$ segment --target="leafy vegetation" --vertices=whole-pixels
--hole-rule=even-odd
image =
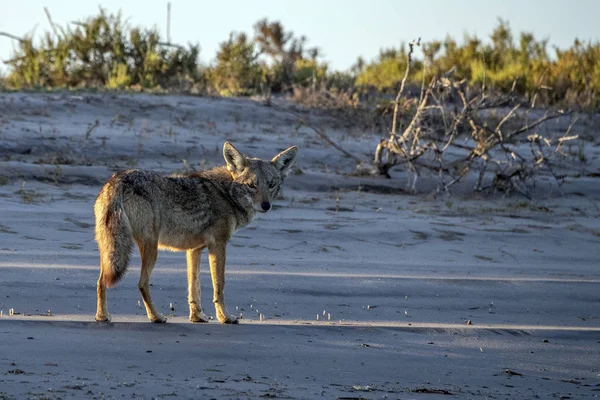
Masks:
[[[381,50],[379,56],[370,62],[360,59],[348,72],[331,71],[326,62],[321,60],[319,48],[307,46],[307,38],[288,31],[277,21],[260,20],[255,24],[252,38],[244,33],[233,33],[221,44],[214,60],[208,67],[198,65],[199,45],[180,46],[162,41],[157,30],[130,26],[117,14],[108,14],[102,9],[99,14],[65,27],[55,26],[38,44],[31,35],[19,39],[13,57],[5,63],[10,67],[7,76],[0,81],[0,88],[104,87],[114,89],[161,89],[188,90],[193,86],[225,96],[249,95],[259,93],[283,92],[288,93],[323,90],[335,93],[343,92],[350,99],[354,93],[373,91],[395,94],[406,70],[408,52],[405,43],[396,48]],[[507,21],[500,20],[487,41],[467,34],[461,44],[451,37],[421,44],[422,56],[415,57],[407,83],[420,86],[423,81],[451,71],[456,79],[464,80],[473,91],[484,89],[525,99],[534,103],[578,105],[593,108],[600,104],[600,43],[575,41],[569,49],[549,48],[547,39],[537,40],[532,33],[524,32],[515,37]]]
[[[225,96],[232,96],[252,94],[256,87],[260,84],[261,72],[257,59],[258,55],[255,43],[249,40],[244,33],[234,35],[232,32],[228,41],[221,43],[216,58],[216,62],[214,66],[209,68],[207,72],[208,80],[219,94]]]
[[[462,46],[458,44],[454,38],[447,37],[442,41],[435,41],[423,44],[423,60],[415,60],[409,82],[420,83],[424,73],[431,76],[440,76],[449,71],[453,71],[456,78],[467,82],[471,88],[480,89],[486,88],[501,93],[522,96],[531,101],[536,98],[545,103],[555,103],[564,102],[570,105],[584,105],[597,107],[600,102],[600,42],[583,44],[578,40],[567,50],[554,49],[555,57],[550,56],[547,39],[537,40],[532,33],[522,32],[516,42],[507,21],[500,20],[493,31],[487,44],[475,36],[465,35]],[[397,49],[382,50],[377,59],[363,67],[356,81],[357,86],[364,88],[372,86],[383,92],[395,92],[406,68],[407,52],[404,44]]]
[[[121,89],[134,87],[149,88],[169,87],[178,84],[183,79],[199,80],[197,61],[200,47],[192,44],[188,48],[162,43],[156,29],[145,29],[128,26],[122,19],[120,14],[106,14],[102,9],[99,15],[88,18],[84,21],[65,28],[56,27],[53,33],[47,31],[40,45],[35,46],[32,34],[19,40],[14,56],[8,61],[9,72],[6,78],[6,86],[13,88],[68,87],[104,87]]]

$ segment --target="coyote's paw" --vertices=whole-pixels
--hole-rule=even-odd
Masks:
[[[167,318],[163,315],[161,314],[157,314],[155,315],[149,316],[150,321],[154,323],[165,323],[167,322]]]
[[[191,313],[189,319],[191,322],[198,323],[205,323],[209,322],[209,317],[204,313],[201,311],[197,311],[199,312]]]
[[[238,324],[239,322],[239,318],[235,316],[231,315],[219,315],[218,318],[221,323],[226,324]]]
[[[111,321],[111,317],[110,314],[96,314],[95,319],[98,322],[109,322]]]

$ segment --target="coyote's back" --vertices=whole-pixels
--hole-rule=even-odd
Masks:
[[[128,170],[114,174],[103,187],[94,206],[96,222],[95,235],[100,253],[100,276],[98,282],[98,307],[97,320],[107,320],[105,288],[115,285],[126,271],[134,241],[138,244],[142,260],[141,278],[138,284],[150,319],[156,322],[164,322],[165,318],[155,310],[150,297],[148,281],[156,260],[158,248],[187,252],[190,308],[190,319],[200,321],[206,317],[199,308],[199,296],[193,294],[199,290],[199,259],[202,249],[208,248],[218,318],[223,322],[232,322],[235,318],[226,315],[222,305],[222,295],[224,280],[225,245],[234,231],[248,224],[259,213],[271,210],[271,200],[278,195],[284,178],[295,161],[298,149],[293,146],[269,161],[244,157],[231,144],[225,143],[223,151],[227,165],[209,170],[185,175],[164,176],[150,171],[138,170]]]

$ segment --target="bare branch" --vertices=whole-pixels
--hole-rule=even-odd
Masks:
[[[499,135],[500,139],[502,137],[501,130],[500,130],[503,124],[511,118],[520,107],[520,104],[518,104],[512,109],[511,109],[509,113],[499,122],[495,130],[495,133]]]
[[[547,121],[558,118],[568,115],[572,114],[572,112],[568,112],[566,113],[560,113],[545,115],[532,123],[531,125],[525,125],[518,129],[512,132],[505,136],[507,140],[520,134],[526,132],[535,128],[541,124]]]
[[[414,50],[414,44],[419,45],[420,41],[417,43],[413,42],[409,43],[409,51],[407,55],[407,65],[404,76],[401,83],[399,90],[395,99],[392,126],[391,134],[394,135],[396,134],[397,124],[397,117],[399,106],[400,99],[404,91],[406,82],[408,78],[412,61],[412,54]]]
[[[315,127],[311,123],[306,121],[303,117],[296,113],[290,110],[272,103],[271,106],[294,116],[304,125],[314,131],[319,137],[345,155],[358,163],[364,163],[361,159],[337,145],[327,134],[320,129]]]
[[[449,146],[452,142],[458,129],[458,127],[463,120],[467,113],[469,106],[469,102],[467,102],[466,97],[463,91],[459,89],[458,92],[460,97],[463,104],[463,108],[458,116],[454,120],[452,124],[451,129],[446,131],[444,136],[446,137],[450,135],[448,139],[446,144],[442,150],[441,149],[442,153],[446,151]]]
[[[434,77],[431,81],[420,104],[419,104],[413,117],[409,125],[405,130],[401,136],[402,141],[406,140],[412,131],[420,121],[421,119],[431,92],[438,78]],[[391,136],[394,136],[393,132]]]
[[[573,127],[577,121],[578,121],[579,117],[575,117],[571,122],[568,128],[565,133],[562,137],[558,139],[558,144],[555,150],[555,152],[561,152],[563,143],[567,141],[573,140],[578,138],[580,136],[578,135],[573,135],[569,136],[570,133]]]

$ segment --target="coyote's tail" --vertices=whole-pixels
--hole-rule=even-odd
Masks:
[[[107,187],[103,188],[97,200],[94,208],[96,221],[95,234],[95,238],[98,244],[100,255],[100,278],[106,287],[114,286],[122,277],[125,273],[128,266],[133,243],[132,231],[129,219],[123,207],[120,190],[114,186],[111,188]]]

